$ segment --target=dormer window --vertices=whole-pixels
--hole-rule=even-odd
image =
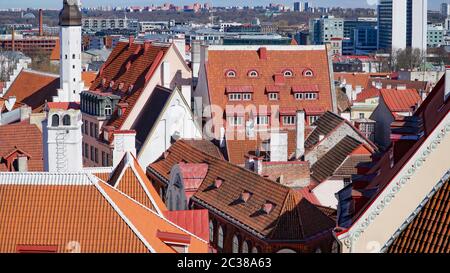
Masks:
[[[244,191],[240,194],[239,198],[239,202],[240,201],[244,203],[246,202],[251,198],[252,194],[252,193],[248,191]]]
[[[52,127],[58,127],[59,125],[59,115],[55,114],[52,116]]]
[[[111,81],[110,83],[110,87],[111,89],[114,85],[114,81]]]
[[[243,100],[247,100],[247,101],[252,99],[252,94],[250,93],[245,93],[242,95],[243,99]]]
[[[308,69],[304,71],[303,74],[305,77],[313,77],[314,75],[313,71],[309,69]]]
[[[266,214],[268,214],[273,211],[273,210],[275,206],[275,204],[271,202],[267,201],[266,202],[266,203],[262,205],[261,210],[263,212]]]
[[[118,89],[121,90],[124,88],[124,83],[120,83],[118,86]]]
[[[106,105],[105,108],[105,116],[111,116],[112,112],[112,108],[111,105]]]
[[[242,95],[239,93],[232,93],[228,95],[229,100],[232,101],[237,101],[241,100]]]
[[[278,100],[278,93],[268,93],[268,96],[269,100]]]
[[[224,179],[218,178],[213,182],[213,187],[217,189],[220,188],[224,181],[222,180]]]
[[[286,77],[293,77],[293,75],[294,75],[292,70],[288,69],[283,71],[283,76]]]
[[[229,78],[235,78],[236,76],[236,71],[232,70],[228,70],[226,73],[226,77]]]
[[[248,73],[248,77],[252,78],[256,78],[260,75],[259,74],[256,70],[250,70]]]

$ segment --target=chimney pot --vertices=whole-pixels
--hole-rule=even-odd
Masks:
[[[267,60],[267,48],[265,47],[260,47],[259,50],[259,56],[260,60]]]

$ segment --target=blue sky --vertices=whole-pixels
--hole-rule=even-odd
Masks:
[[[205,2],[212,2],[213,5],[223,6],[238,5],[250,5],[248,6],[264,5],[270,3],[281,3],[291,5],[295,0],[151,0],[81,0],[84,6],[115,5],[127,6],[132,5],[141,5],[160,4],[164,2],[172,2],[176,4],[186,4],[196,2],[204,3]],[[0,8],[7,8],[20,7],[25,8],[29,7],[33,8],[37,8],[41,7],[46,8],[59,8],[62,4],[62,0],[0,0]],[[369,7],[368,3],[373,3],[377,0],[310,0],[308,1],[314,5],[325,6],[357,7]],[[430,9],[438,9],[441,2],[450,2],[450,0],[428,0]]]

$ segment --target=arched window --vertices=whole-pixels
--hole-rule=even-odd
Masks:
[[[239,239],[236,234],[235,236],[234,234],[232,242],[232,253],[239,253]]]
[[[249,246],[247,241],[243,241],[242,246],[242,253],[249,253]]]
[[[314,75],[312,70],[308,69],[304,71],[303,74],[305,77],[313,77]]]
[[[58,127],[59,125],[59,115],[55,114],[52,116],[52,127]]]
[[[228,70],[226,73],[226,77],[229,78],[235,78],[236,76],[236,72],[233,70]]]
[[[209,238],[210,242],[213,242],[214,240],[214,224],[211,219],[209,222]]]
[[[219,227],[218,232],[218,242],[217,244],[220,249],[223,249],[223,244],[224,238],[223,229],[220,225]]]
[[[284,77],[292,77],[293,75],[293,71],[289,69],[285,70],[283,72]]]
[[[250,70],[248,73],[248,77],[253,78],[255,78],[259,76],[258,72],[255,70]]]
[[[334,253],[339,253],[340,249],[339,250],[339,245],[337,241],[334,241],[332,245],[332,249],[331,252]]]
[[[281,249],[278,251],[276,252],[279,253],[297,253],[295,251],[291,249],[288,249],[284,248],[286,249]]]
[[[69,126],[71,125],[70,116],[68,115],[64,115],[63,120],[63,125],[65,126]]]
[[[258,253],[259,252],[257,247],[253,247],[252,249],[252,253]]]

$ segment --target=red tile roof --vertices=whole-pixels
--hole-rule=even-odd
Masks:
[[[126,42],[119,42],[110,55],[91,86],[90,90],[97,92],[111,92],[121,97],[120,103],[128,103],[126,111],[119,117],[116,110],[112,118],[108,120],[106,126],[111,126],[121,130],[121,126],[128,116],[156,69],[160,64],[165,54],[169,50],[169,45],[156,44],[152,44],[147,47],[143,44],[134,43],[130,44]]]
[[[267,47],[265,58],[260,58],[260,50],[222,50],[211,47],[208,52],[208,59],[206,64],[207,82],[209,90],[210,104],[221,106],[223,110],[229,102],[226,93],[226,88],[230,86],[251,86],[253,91],[252,100],[247,102],[243,101],[239,101],[240,104],[254,104],[258,107],[260,105],[278,105],[281,107],[293,107],[300,110],[310,106],[318,106],[322,107],[324,111],[329,110],[333,110],[332,103],[331,87],[327,51],[325,50],[301,50],[302,46],[298,46],[299,50],[284,50],[279,47],[275,49]],[[292,86],[309,86],[318,91],[319,91],[319,99],[310,101],[306,100],[296,100],[292,93]],[[269,100],[266,91],[267,88],[271,89],[275,84],[280,93],[278,102]],[[281,73],[286,70],[292,70],[294,74],[293,77],[284,78]],[[226,78],[226,71],[230,70],[236,71],[236,78]],[[259,77],[251,78],[247,75],[250,70],[256,70]],[[305,70],[312,70],[314,77],[307,77],[303,75]],[[277,84],[275,81],[275,75],[282,78],[283,82]]]
[[[450,238],[448,237],[450,233],[450,227],[448,218],[449,214],[450,196],[450,180],[447,180],[442,186],[430,199],[423,207],[419,213],[408,225],[395,240],[386,252],[391,253],[450,253]]]
[[[19,151],[19,154],[24,153],[29,156],[28,165],[28,171],[43,171],[43,157],[42,134],[36,125],[30,124],[28,121],[19,123],[0,126],[0,156],[2,159],[0,165],[0,171],[9,171],[5,161],[5,156],[10,155],[14,151]]]
[[[60,86],[59,76],[57,75],[47,74],[30,70],[22,70],[10,87],[4,98],[7,98],[11,96],[15,96],[18,102],[23,103],[31,107],[34,112],[41,112],[46,101],[52,101],[53,96],[57,96],[57,90]]]
[[[209,241],[209,221],[208,210],[187,210],[185,211],[167,211],[164,213],[167,219],[201,238],[206,241]]]
[[[370,87],[360,92],[362,93],[357,94],[356,100],[354,101],[359,102],[364,102],[368,99],[375,98],[380,96],[380,90],[376,88],[372,88]]]
[[[419,93],[414,89],[399,90],[391,89],[382,89],[380,92],[382,98],[386,104],[386,105],[392,113],[399,112],[411,112],[413,107],[418,106],[421,100]]]
[[[374,177],[365,188],[370,189],[377,189],[376,193],[368,201],[361,209],[352,213],[352,222],[355,222],[360,216],[370,205],[372,199],[373,201],[403,168],[406,163],[415,153],[442,120],[446,116],[450,110],[450,100],[444,101],[445,77],[442,77],[433,90],[415,112],[413,116],[420,118],[423,120],[424,135],[417,140],[404,154],[400,156],[398,160],[392,168],[391,165],[390,153],[385,153],[366,175],[374,175]],[[378,172],[382,175],[375,176]]]
[[[208,173],[198,190],[191,199],[196,204],[207,209],[212,213],[219,213],[221,217],[241,223],[243,228],[258,234],[268,240],[287,240],[296,241],[307,240],[313,236],[327,231],[335,225],[334,221],[295,191],[278,183],[265,179],[254,173],[223,160],[208,155],[186,144],[183,140],[179,140],[170,147],[166,158],[162,158],[149,166],[147,171],[152,174],[156,174],[167,179],[173,166],[183,161],[191,163],[208,163]],[[251,197],[244,203],[238,201],[239,197],[244,191],[251,192]],[[268,202],[272,205],[272,211],[268,213],[262,212],[262,206]],[[223,180],[222,186],[215,189],[211,188],[213,183],[217,179]]]
[[[389,76],[391,74],[385,73],[347,73],[343,72],[343,73],[339,72],[339,73],[335,72],[334,75],[335,80],[343,81],[345,79],[346,83],[352,85],[352,88],[356,88],[358,86],[362,87],[364,89],[368,88],[372,85],[369,84],[371,78],[385,78]]]

